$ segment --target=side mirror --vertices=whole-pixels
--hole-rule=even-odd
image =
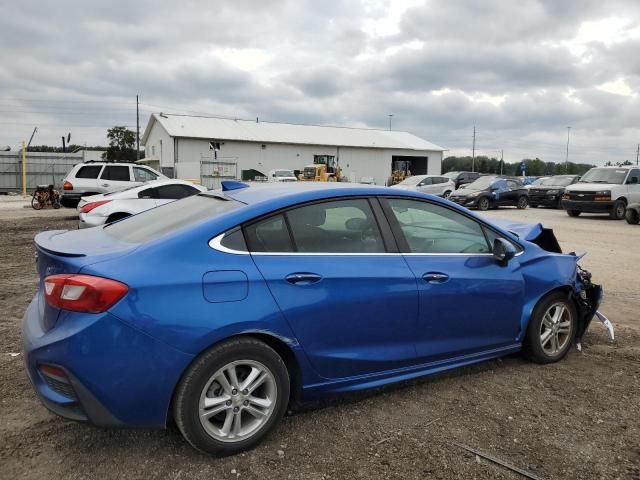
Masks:
[[[496,238],[493,245],[493,249],[492,253],[498,264],[502,266],[506,266],[511,259],[515,256],[516,250],[514,246],[509,242],[501,238]]]

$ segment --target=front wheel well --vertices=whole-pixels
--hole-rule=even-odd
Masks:
[[[113,213],[107,218],[106,223],[111,223],[124,218],[131,216],[131,214],[124,212],[115,212],[117,213]]]

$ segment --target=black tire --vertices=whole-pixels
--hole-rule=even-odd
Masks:
[[[265,438],[280,420],[286,411],[289,399],[290,387],[289,373],[283,360],[273,349],[263,342],[251,337],[243,337],[227,341],[213,347],[199,356],[185,373],[178,386],[174,398],[174,419],[185,439],[198,450],[218,457],[232,455],[252,448]],[[276,390],[275,400],[276,404],[268,420],[246,439],[233,441],[222,441],[207,432],[200,421],[200,397],[214,373],[232,362],[249,361],[258,362],[267,367],[275,380]]]
[[[130,214],[126,213],[115,213],[110,215],[107,219],[106,224],[108,224],[131,216]]]
[[[567,210],[567,214],[571,217],[576,217],[580,216],[581,212],[582,211],[572,210]]]
[[[610,213],[610,218],[614,220],[621,220],[625,218],[626,206],[626,202],[623,200],[617,200],[614,204]]]
[[[518,209],[526,209],[529,204],[528,197],[524,195],[518,199],[517,205],[516,205]]]
[[[627,208],[625,214],[625,218],[628,224],[631,224],[636,225],[640,223],[640,215],[638,211],[634,208]]]
[[[485,211],[489,209],[490,207],[490,202],[488,198],[487,197],[483,197],[478,200],[477,205],[478,210]]]
[[[523,347],[523,352],[524,356],[535,363],[544,364],[556,362],[565,357],[574,342],[578,320],[576,308],[573,302],[565,292],[555,292],[541,299],[534,309],[528,325]],[[542,346],[541,329],[544,332],[548,330],[546,325],[542,325],[545,321],[544,317],[548,310],[554,306],[555,305],[563,305],[568,313],[570,320],[565,319],[564,321],[570,321],[570,326],[566,337],[563,336],[563,343],[556,353],[550,353]]]
[[[63,207],[68,208],[76,208],[80,200],[79,198],[75,199],[71,199],[67,198],[63,195],[61,198],[60,202]]]
[[[452,192],[448,190],[443,193],[443,198],[448,199],[450,195]]]
[[[37,199],[35,194],[32,196],[31,205],[34,210],[40,210],[42,209],[42,205],[40,203]]]

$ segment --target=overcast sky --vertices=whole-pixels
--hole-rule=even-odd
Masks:
[[[141,132],[151,112],[195,113],[286,122],[388,128],[389,114],[393,114],[392,129],[409,131],[450,150],[449,154],[471,154],[473,126],[477,127],[476,154],[496,155],[504,148],[505,161],[537,156],[546,161],[564,161],[568,126],[572,126],[569,160],[600,164],[609,161],[634,160],[640,137],[640,40],[640,0],[606,0],[437,0],[415,1],[387,0],[218,0],[169,2],[164,0],[56,1],[4,1],[0,24],[0,144],[15,148],[39,126],[34,144],[60,145],[60,137],[71,131],[72,143],[106,144],[106,128],[120,123],[135,129],[135,94],[141,98]]]

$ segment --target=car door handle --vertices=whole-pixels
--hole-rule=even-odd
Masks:
[[[286,281],[292,284],[297,285],[306,285],[313,284],[319,282],[322,278],[320,275],[312,273],[293,273],[285,277]]]
[[[111,185],[107,183],[104,183],[100,185],[103,187],[108,187]]]
[[[449,280],[449,276],[445,274],[436,272],[429,272],[424,274],[422,278],[427,282],[431,284],[435,284],[444,283]]]

